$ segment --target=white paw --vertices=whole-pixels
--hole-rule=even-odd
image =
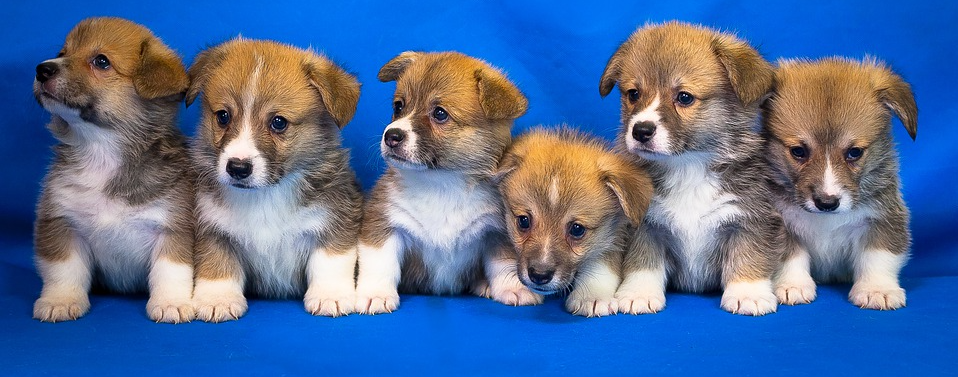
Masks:
[[[304,299],[305,310],[313,315],[336,317],[350,314],[355,312],[356,304],[356,297],[353,291],[343,293],[331,292],[326,292],[316,289],[311,289],[306,292]]]
[[[520,282],[517,279],[515,283],[507,283],[496,286],[490,286],[489,291],[489,298],[506,305],[513,306],[517,306],[538,305],[543,303],[544,299],[542,295],[533,292]]]
[[[759,316],[775,312],[777,309],[777,300],[775,295],[772,291],[770,280],[763,280],[752,282],[733,282],[728,284],[723,294],[721,301],[721,307],[725,310],[731,313],[744,315]]]
[[[855,305],[864,309],[887,310],[894,310],[906,306],[906,295],[904,289],[896,285],[876,285],[864,283],[855,283],[849,294],[849,301]]]
[[[566,302],[566,310],[573,314],[588,317],[598,317],[612,315],[616,314],[618,310],[618,301],[613,297],[586,297],[586,295],[577,295],[574,290]]]
[[[647,290],[620,290],[616,292],[615,297],[618,313],[637,315],[638,314],[649,314],[656,313],[664,309],[666,301],[664,291],[656,289],[651,289]]]
[[[357,290],[354,311],[364,314],[371,315],[383,313],[390,313],[398,309],[400,300],[396,287],[385,287],[378,289],[363,289]]]
[[[221,322],[238,319],[244,315],[248,308],[246,299],[241,295],[232,295],[203,296],[199,295],[194,298],[194,305],[196,313],[196,318],[208,322]]]
[[[84,295],[60,295],[56,296],[41,296],[34,304],[33,318],[45,322],[58,322],[70,320],[75,320],[87,313],[90,307],[88,296]]]
[[[148,302],[146,308],[147,313],[150,319],[159,323],[183,323],[192,321],[196,317],[193,305],[188,299],[179,300],[168,298],[151,297]]]
[[[816,285],[809,277],[808,279],[789,281],[781,281],[777,284],[775,293],[780,304],[791,305],[806,304],[815,300],[817,296]]]
[[[487,280],[482,279],[473,284],[471,291],[474,295],[485,298],[492,298],[492,294],[491,291],[490,286]]]

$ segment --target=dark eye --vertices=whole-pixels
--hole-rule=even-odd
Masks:
[[[229,112],[225,110],[218,110],[220,111],[216,111],[214,115],[215,115],[217,122],[220,126],[225,127],[229,124],[231,120],[231,116]]]
[[[569,227],[568,232],[569,236],[577,240],[581,239],[586,233],[586,228],[582,225],[578,223],[572,223]]]
[[[857,161],[862,157],[864,152],[863,148],[857,147],[850,147],[845,153],[845,157],[846,161],[851,162]]]
[[[627,91],[627,95],[629,100],[631,103],[635,103],[639,98],[639,93],[637,89],[631,89]]]
[[[274,116],[271,121],[270,127],[275,133],[280,134],[286,130],[288,126],[288,120],[281,116]]]
[[[808,152],[806,148],[802,146],[795,146],[790,148],[790,152],[793,158],[797,159],[795,160],[803,161],[808,158]]]
[[[531,226],[531,218],[525,215],[520,215],[516,217],[516,223],[518,228],[522,231],[527,231]]]
[[[397,117],[401,115],[404,108],[404,105],[402,101],[395,101],[393,104],[394,117]]]
[[[443,123],[447,120],[449,116],[447,112],[444,108],[440,107],[436,107],[432,113],[432,117],[439,123]]]
[[[683,91],[678,93],[676,97],[676,101],[681,105],[684,106],[688,106],[692,104],[695,100],[695,97],[691,94],[687,92]]]
[[[93,59],[92,64],[99,69],[103,70],[107,70],[111,67],[111,63],[110,62],[106,56],[102,54],[98,55]]]

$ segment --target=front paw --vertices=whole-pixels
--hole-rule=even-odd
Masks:
[[[355,312],[356,304],[357,301],[354,292],[326,292],[316,289],[311,289],[306,292],[304,299],[305,310],[313,315],[335,317],[351,314]]]
[[[815,282],[809,278],[806,280],[784,281],[779,282],[776,287],[775,293],[780,304],[791,305],[806,304],[815,300],[817,295]]]
[[[244,315],[248,308],[246,299],[241,295],[222,295],[220,296],[202,296],[194,297],[194,305],[197,318],[206,322],[212,322],[216,323],[238,319]]]
[[[378,289],[357,289],[355,304],[355,310],[362,314],[373,315],[383,313],[390,313],[398,309],[400,300],[396,287],[381,287]]]
[[[33,313],[33,318],[45,322],[58,322],[70,320],[75,320],[87,313],[90,307],[89,298],[85,295],[64,295],[62,296],[41,296],[35,303]]]
[[[616,292],[615,297],[617,309],[619,313],[636,315],[641,314],[649,314],[656,313],[664,309],[666,301],[664,291],[656,289],[650,289],[646,290],[620,290]]]
[[[775,312],[777,309],[777,299],[771,288],[771,282],[767,280],[752,282],[731,282],[726,287],[721,300],[721,307],[725,310],[731,313],[744,315],[759,316]]]
[[[517,280],[515,283],[507,283],[496,286],[489,286],[489,298],[506,305],[513,306],[519,306],[538,305],[543,303],[544,299],[542,295],[533,292],[527,287]]]
[[[577,294],[574,290],[570,295],[566,302],[566,310],[572,314],[588,317],[598,317],[616,314],[619,308],[617,300],[613,297],[590,297],[587,295]]]
[[[158,323],[171,323],[175,324],[189,322],[193,320],[196,316],[195,310],[192,303],[187,299],[180,300],[168,298],[151,297],[148,302],[146,308],[147,313],[150,319]]]
[[[888,310],[894,310],[906,306],[906,295],[904,289],[896,285],[878,285],[863,283],[855,283],[849,294],[849,301],[855,305],[863,309]]]

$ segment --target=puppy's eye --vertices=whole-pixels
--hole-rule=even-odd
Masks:
[[[858,160],[862,157],[864,152],[863,148],[857,147],[852,147],[847,149],[845,153],[845,160],[848,162],[853,162]]]
[[[432,114],[433,119],[435,119],[437,123],[443,123],[447,121],[449,116],[447,112],[444,108],[440,107],[437,106],[434,110]]]
[[[687,92],[683,91],[677,94],[676,98],[676,102],[682,106],[689,106],[694,103],[695,97],[691,94]]]
[[[229,112],[225,110],[219,110],[214,113],[215,116],[218,124],[222,127],[224,127],[228,126],[231,120],[231,116]]]
[[[808,157],[808,152],[806,148],[802,146],[795,146],[790,148],[790,153],[792,157],[799,161],[805,161]]]
[[[568,233],[570,237],[576,240],[579,240],[583,238],[586,232],[586,227],[578,223],[571,223],[569,226]]]
[[[516,223],[519,230],[524,232],[530,229],[531,225],[531,218],[528,216],[524,215],[520,215],[516,217]]]
[[[631,89],[627,91],[628,101],[629,99],[630,103],[635,103],[639,98],[639,91],[636,89]]]
[[[397,117],[401,115],[404,108],[404,105],[402,101],[395,101],[393,104],[393,108],[394,114],[393,112],[394,117]]]
[[[281,116],[274,116],[270,123],[270,127],[272,131],[278,134],[285,132],[288,127],[288,120]]]
[[[111,67],[111,63],[110,62],[106,56],[102,54],[95,56],[92,62],[92,64],[96,67],[101,70],[106,70],[110,68]]]

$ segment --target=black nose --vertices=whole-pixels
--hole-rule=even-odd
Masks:
[[[530,279],[534,284],[541,285],[548,284],[552,280],[555,270],[548,269],[546,270],[539,270],[530,266],[528,269],[528,274]]]
[[[638,123],[633,126],[632,137],[639,142],[644,143],[650,141],[655,133],[656,127],[654,123],[648,121],[644,121]]]
[[[40,63],[36,68],[36,80],[42,83],[55,76],[58,72],[58,67],[56,63],[50,62]]]
[[[405,138],[405,133],[402,129],[393,128],[387,130],[384,135],[384,141],[387,146],[391,148],[395,148],[400,145]]]
[[[829,196],[817,197],[816,195],[813,199],[815,206],[820,210],[824,212],[828,212],[836,210],[839,207],[840,203],[839,197],[833,196]]]
[[[252,174],[252,163],[247,159],[230,158],[227,163],[226,170],[229,175],[235,179],[244,179]]]

